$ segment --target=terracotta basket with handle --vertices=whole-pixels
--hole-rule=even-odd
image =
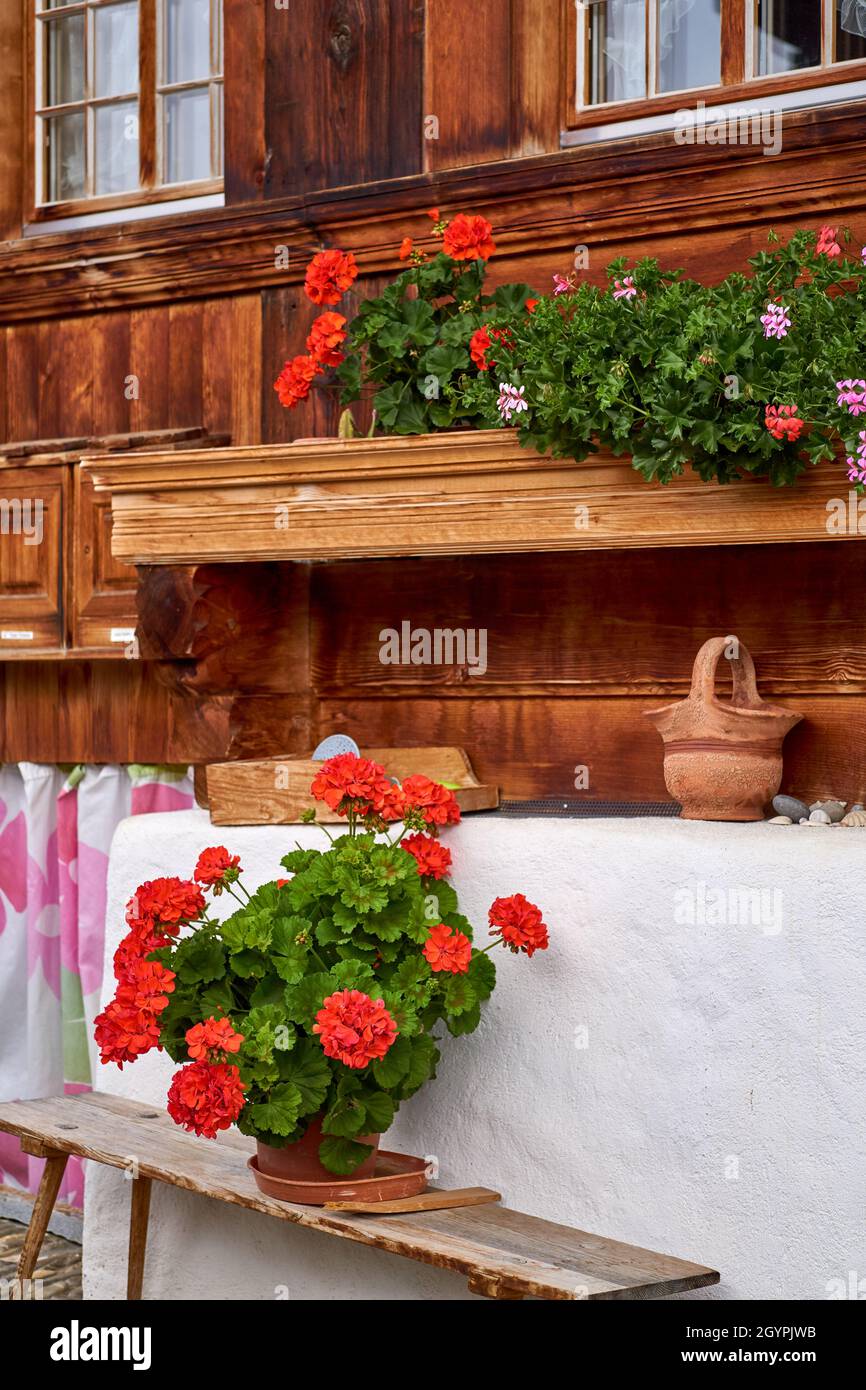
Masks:
[[[703,645],[695,658],[690,695],[684,700],[644,713],[653,722],[664,740],[664,776],[669,793],[682,804],[682,818],[705,820],[750,821],[763,819],[765,806],[779,790],[782,774],[782,744],[785,736],[804,716],[764,702],[758,694],[754,664],[744,644],[733,636],[712,638]],[[732,670],[732,699],[721,699],[715,692],[716,669],[720,658],[730,648],[739,654],[729,658]]]

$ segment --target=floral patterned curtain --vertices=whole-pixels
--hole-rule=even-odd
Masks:
[[[123,818],[143,813],[189,809],[193,803],[192,779],[184,769],[106,766],[67,769],[30,763],[0,767],[0,1100],[91,1090],[95,1058],[91,1033],[102,977],[108,853],[115,828]],[[44,1163],[21,1155],[16,1138],[0,1134],[0,1183],[34,1191]],[[67,1166],[60,1199],[80,1207],[83,1195],[83,1169],[75,1158]]]

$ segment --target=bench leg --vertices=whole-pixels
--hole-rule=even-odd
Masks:
[[[43,1241],[69,1157],[67,1153],[52,1151],[46,1155],[46,1161],[20,1257],[17,1272],[19,1280],[23,1281],[31,1278],[36,1266]]]
[[[127,1298],[130,1301],[141,1301],[152,1181],[149,1177],[137,1177],[132,1180],[128,1261]]]

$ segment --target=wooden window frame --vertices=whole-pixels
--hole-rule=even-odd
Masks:
[[[161,83],[162,51],[158,17],[163,8],[162,0],[139,0],[139,187],[122,193],[89,196],[52,202],[41,201],[43,169],[36,145],[41,103],[37,103],[38,13],[47,13],[47,0],[21,0],[24,12],[24,85],[25,173],[24,205],[28,213],[27,222],[36,223],[203,197],[223,193],[224,176],[171,184],[162,182],[163,154],[160,128],[163,93],[185,89],[206,88],[210,95],[211,131],[211,168],[222,164],[222,154],[217,162],[217,141],[222,138],[223,116],[218,119],[217,91],[223,89],[224,73],[193,81],[173,84]],[[215,22],[222,0],[210,0],[212,52],[215,44]],[[219,47],[224,60],[222,25],[220,21]],[[65,7],[58,7],[56,14],[61,15]]]
[[[722,48],[721,83],[717,85],[649,96],[640,99],[587,105],[584,85],[584,104],[577,106],[578,84],[581,76],[578,63],[578,0],[563,0],[566,13],[565,28],[568,57],[563,126],[564,130],[578,130],[669,114],[681,109],[685,103],[729,104],[831,86],[866,79],[866,61],[858,59],[816,67],[763,77],[747,77],[756,55],[747,51],[748,17],[751,9],[753,31],[756,23],[758,0],[721,0]],[[820,0],[822,8],[822,40],[824,49],[835,49],[835,0]],[[588,68],[582,75],[586,84]]]

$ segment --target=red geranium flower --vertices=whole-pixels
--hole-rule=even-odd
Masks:
[[[469,343],[470,355],[473,362],[480,371],[487,371],[491,366],[495,366],[495,363],[488,361],[486,355],[491,345],[490,335],[486,327],[480,327],[473,333]]]
[[[373,793],[370,804],[373,812],[384,821],[390,823],[402,820],[405,813],[405,799],[401,787],[385,776],[373,786]]]
[[[526,300],[525,307],[526,311],[531,315],[534,311],[536,306],[540,302],[538,298],[529,298]]]
[[[167,1007],[169,994],[174,991],[175,973],[158,962],[151,962],[141,957],[131,960],[116,990],[116,1000],[135,1009],[157,1015]]]
[[[767,405],[765,413],[765,425],[773,437],[778,440],[788,439],[793,442],[797,440],[805,426],[805,421],[798,417],[798,406],[794,404],[777,406]]]
[[[337,811],[344,799],[370,803],[374,797],[375,789],[385,778],[384,768],[370,760],[362,758],[353,753],[345,753],[336,756],[323,763],[313,780],[310,790],[315,799],[324,801],[332,810]]]
[[[454,260],[488,259],[497,250],[492,239],[492,226],[486,219],[478,215],[468,216],[459,213],[447,227],[444,234],[443,251]]]
[[[457,824],[460,819],[460,810],[456,799],[452,791],[420,774],[416,774],[405,779],[401,785],[407,809],[419,810],[426,824],[431,825]]]
[[[124,1062],[133,1062],[139,1056],[155,1047],[159,1048],[159,1025],[155,1014],[146,1010],[140,1010],[115,998],[95,1019],[94,1036],[100,1051],[100,1059],[103,1064],[114,1061],[122,1071]]]
[[[187,1130],[201,1137],[215,1138],[218,1131],[228,1129],[237,1118],[244,1104],[244,1086],[236,1065],[224,1063],[213,1065],[199,1060],[184,1067],[175,1075],[168,1093],[167,1109],[173,1120]]]
[[[176,935],[180,925],[197,920],[205,908],[205,900],[201,889],[193,882],[173,877],[153,880],[141,884],[126,908],[126,921],[133,931],[147,934],[160,925],[167,934]]]
[[[305,292],[312,302],[319,305],[329,305],[336,304],[357,278],[358,268],[353,254],[334,249],[317,253],[312,259],[307,269],[305,281]]]
[[[237,879],[240,869],[240,856],[230,854],[224,846],[206,848],[199,856],[194,872],[194,879],[201,884],[214,887],[215,892],[219,891],[224,882],[231,882]]]
[[[503,941],[515,954],[522,949],[530,958],[536,950],[548,949],[548,929],[543,922],[540,909],[528,901],[523,894],[518,893],[509,897],[496,899],[489,910],[489,919],[492,935],[500,934]]]
[[[347,321],[346,317],[333,311],[326,311],[315,319],[306,342],[307,352],[324,367],[337,367],[344,359],[344,355],[340,349],[347,336],[345,329]]]
[[[438,841],[426,835],[418,833],[401,840],[401,847],[412,855],[416,860],[420,875],[440,879],[447,875],[452,865],[452,858],[450,850]]]
[[[408,259],[411,255],[413,250],[413,242],[411,237],[403,237],[398,253],[399,259],[404,260]]]
[[[429,938],[423,949],[423,953],[434,973],[446,971],[453,974],[466,973],[470,965],[472,949],[469,939],[462,933],[443,924],[439,924],[431,928]]]
[[[346,990],[335,992],[324,1000],[322,1008],[318,1011],[312,1031],[319,1035],[325,1054],[338,1060],[353,1069],[362,1069],[372,1061],[385,1055],[397,1036],[396,1022],[386,1009],[382,999],[374,1000],[360,990]]]
[[[154,938],[141,932],[131,931],[121,941],[114,954],[113,960],[115,979],[120,980],[125,978],[133,962],[142,958],[150,951],[156,949],[157,945],[170,944],[170,938]]]
[[[185,1035],[190,1058],[212,1061],[217,1060],[217,1056],[226,1053],[237,1053],[244,1040],[244,1036],[234,1031],[230,1019],[226,1017],[218,1019],[211,1017],[189,1028]]]
[[[316,357],[300,355],[286,362],[274,384],[281,404],[288,409],[292,409],[308,397],[312,382],[324,370]]]

